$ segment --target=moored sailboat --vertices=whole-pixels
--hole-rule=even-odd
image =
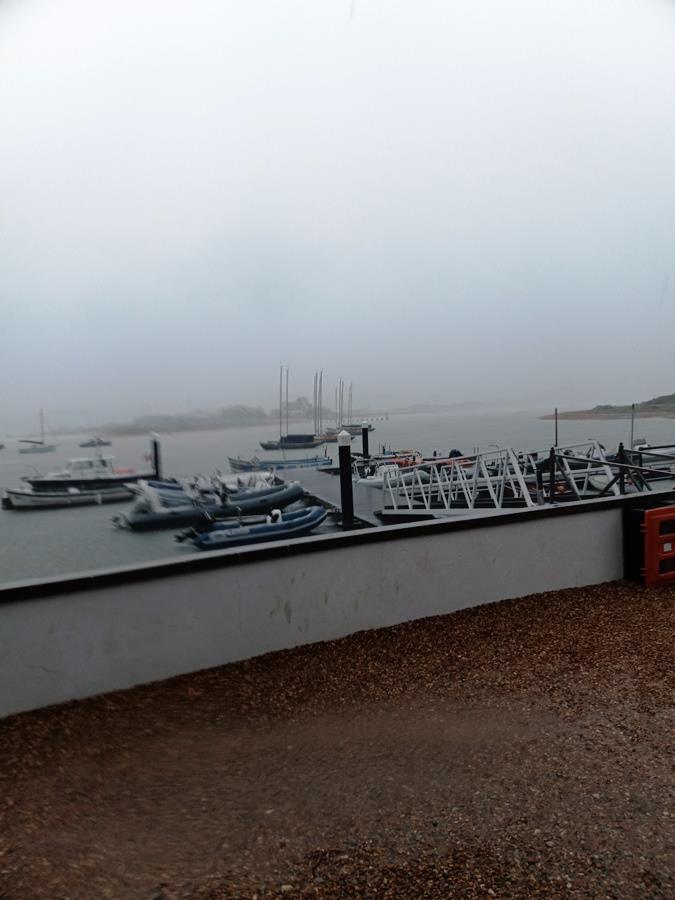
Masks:
[[[285,400],[286,418],[286,435],[283,434],[283,400],[282,391],[284,366],[281,366],[279,380],[279,440],[260,441],[260,445],[263,450],[304,449],[313,449],[325,443],[322,437],[314,433],[308,434],[291,434],[288,430],[288,415],[289,409],[288,386],[288,367],[286,367],[286,396]]]
[[[29,454],[51,452],[56,450],[56,444],[46,444],[44,438],[44,420],[43,411],[41,408],[39,413],[40,423],[40,440],[28,439],[23,439],[18,442],[28,446],[18,448],[19,454]]]

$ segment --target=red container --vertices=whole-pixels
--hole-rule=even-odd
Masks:
[[[645,585],[651,587],[675,582],[675,507],[671,506],[645,510],[643,523],[641,527],[644,537],[644,564],[641,571]]]

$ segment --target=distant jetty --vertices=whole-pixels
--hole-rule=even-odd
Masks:
[[[596,406],[591,409],[558,412],[558,420],[584,420],[623,419],[631,416],[632,408],[630,404],[624,405],[613,405],[605,404]],[[675,418],[675,394],[658,396],[650,400],[634,404],[634,414],[636,418],[658,417],[663,418]],[[555,419],[555,413],[540,416],[539,419],[550,420]]]

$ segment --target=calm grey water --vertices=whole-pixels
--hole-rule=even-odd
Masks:
[[[24,512],[0,511],[0,583],[97,569],[195,552],[174,542],[172,532],[137,534],[112,528],[111,518],[125,503],[68,509]],[[449,414],[393,416],[387,421],[378,421],[370,439],[373,451],[381,443],[401,448],[416,448],[429,455],[434,450],[445,453],[454,447],[469,453],[476,447],[486,450],[491,444],[508,445],[527,450],[550,447],[553,436],[553,422],[538,420],[536,411],[456,416]],[[226,456],[265,454],[259,450],[258,440],[274,437],[274,429],[267,426],[208,432],[166,435],[161,438],[165,474],[186,478],[200,471],[209,474],[215,467],[228,471]],[[0,489],[17,485],[21,476],[29,473],[34,464],[42,473],[62,467],[69,458],[92,453],[77,446],[83,437],[71,435],[60,439],[57,453],[26,457],[17,454],[15,440],[3,439],[7,447],[0,451]],[[628,420],[560,422],[560,443],[573,443],[595,437],[611,448],[630,438]],[[114,455],[117,465],[146,470],[149,464],[142,459],[150,444],[144,436],[118,437],[107,451]],[[675,443],[675,420],[641,419],[636,422],[636,435],[654,443]],[[311,430],[311,424],[294,423],[293,430]],[[302,469],[288,476],[302,480]],[[352,445],[360,450],[359,438]]]

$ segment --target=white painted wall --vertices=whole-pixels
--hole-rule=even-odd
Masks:
[[[335,539],[330,549],[184,574],[0,605],[0,716],[152,681],[304,643],[333,639],[355,632],[527,594],[618,579],[622,574],[621,509],[610,509],[450,532],[422,527],[416,535],[352,546]]]

